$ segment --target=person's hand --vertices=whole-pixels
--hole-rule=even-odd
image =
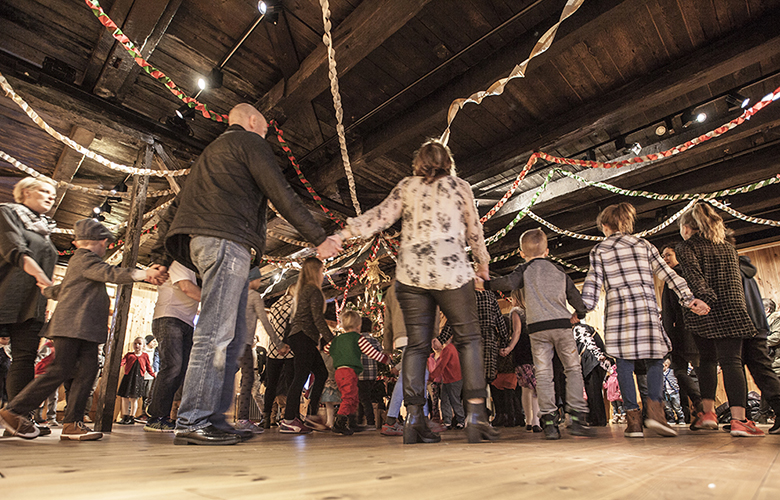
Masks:
[[[489,265],[487,264],[479,264],[476,269],[475,274],[484,281],[488,281],[490,280],[489,269]]]
[[[332,257],[336,255],[342,251],[342,241],[340,237],[336,235],[331,235],[316,248],[317,253],[317,257],[321,259],[326,259]]]
[[[707,315],[710,311],[710,307],[703,301],[699,299],[695,299],[691,302],[690,307],[691,311],[700,316]]]
[[[573,325],[575,325],[579,323],[580,321],[578,317],[576,312],[574,313],[573,313],[570,319],[570,323]]]
[[[511,351],[510,351],[506,348],[501,348],[499,351],[500,356],[502,357],[506,357]]]
[[[476,290],[484,290],[484,280],[478,276],[474,276],[474,286]]]
[[[278,353],[283,356],[290,352],[291,349],[289,345],[287,344],[282,344],[282,346],[277,349]]]
[[[390,369],[390,373],[395,376],[397,376],[401,373],[400,372],[397,368],[394,367]]]
[[[41,292],[42,294],[47,287],[48,289],[48,285],[46,285],[40,282],[37,282],[36,284],[39,288]]]
[[[167,280],[169,276],[167,272],[167,268],[165,266],[153,265],[151,267],[145,270],[146,276],[145,281],[158,286],[163,284]]]

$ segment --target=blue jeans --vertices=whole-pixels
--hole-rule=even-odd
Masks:
[[[190,257],[203,279],[201,298],[201,313],[193,335],[193,345],[185,378],[176,427],[177,431],[193,431],[213,425],[224,428],[227,424],[224,413],[228,411],[233,400],[235,374],[238,369],[238,361],[245,347],[246,331],[247,282],[251,257],[249,251],[243,246],[229,240],[204,236],[194,236],[190,242]]]
[[[161,317],[153,320],[152,325],[152,331],[159,344],[158,348],[160,355],[160,368],[153,386],[151,400],[147,412],[150,417],[169,417],[176,392],[185,378],[186,371],[193,343],[193,327],[184,321],[174,317]]]
[[[403,363],[399,363],[399,372],[398,379],[394,387],[388,407],[387,413],[387,417],[398,418],[400,414],[400,409],[403,402],[403,384],[402,367]],[[428,401],[427,403],[427,396],[426,399],[423,410],[425,415],[429,415]],[[425,384],[427,388],[427,383],[429,374],[427,370],[425,372]]]
[[[441,408],[443,423],[449,426],[451,423],[454,415],[458,424],[465,424],[465,416],[464,409],[461,397],[463,382],[464,381],[460,380],[455,382],[441,384]]]
[[[618,374],[617,375],[625,410],[632,410],[639,409],[635,388],[634,379],[634,364],[635,360],[629,360],[616,358],[616,362]],[[647,368],[647,375],[648,397],[654,401],[663,401],[663,359],[648,359],[644,361]]]

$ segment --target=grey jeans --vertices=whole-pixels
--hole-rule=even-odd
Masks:
[[[566,401],[569,411],[573,410],[587,415],[589,409],[583,395],[584,385],[580,360],[573,334],[571,329],[553,329],[533,333],[529,336],[531,344],[536,376],[538,400],[540,415],[551,414],[557,411],[553,378],[553,354],[557,353],[560,360],[563,365],[566,378]]]

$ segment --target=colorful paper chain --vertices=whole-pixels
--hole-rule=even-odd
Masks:
[[[453,121],[460,109],[470,102],[480,105],[484,98],[502,94],[507,83],[513,79],[524,77],[529,61],[549,49],[562,22],[576,12],[585,0],[568,0],[561,14],[559,21],[550,28],[538,40],[527,59],[521,63],[515,66],[508,76],[495,82],[486,90],[477,92],[466,98],[457,99],[451,103],[448,111],[447,126],[441,137],[441,141],[447,145],[450,135],[450,128]]]
[[[98,19],[108,30],[112,32],[112,36],[118,41],[133,58],[133,59],[142,69],[147,74],[161,82],[171,93],[190,107],[195,109],[201,113],[203,117],[217,122],[224,123],[228,122],[228,116],[223,114],[216,113],[208,109],[206,105],[201,103],[195,99],[190,97],[182,90],[167,76],[161,71],[153,66],[145,60],[140,52],[131,41],[109,17],[104,11],[97,0],[85,0],[86,4]]]
[[[98,154],[93,152],[77,143],[68,137],[61,134],[50,126],[19,96],[15,92],[4,76],[0,72],[0,85],[3,89],[8,97],[12,99],[36,124],[54,138],[85,156],[113,170],[133,175],[144,175],[161,177],[186,175],[190,169],[172,170],[164,170],[142,169],[119,164],[111,161]]]
[[[614,162],[600,162],[559,157],[541,152],[532,153],[523,169],[505,194],[479,221],[483,224],[499,211],[516,190],[529,171],[540,158],[550,162],[592,168],[619,168],[626,165],[657,161],[674,156],[713,138],[717,137],[742,124],[780,97],[780,86],[753,106],[745,110],[740,116],[721,126],[698,137],[664,151]]]
[[[130,199],[131,194],[123,192],[118,192],[114,190],[101,190],[77,185],[64,181],[57,181],[20,162],[4,152],[0,149],[0,159],[4,160],[19,170],[35,178],[39,178],[46,179],[56,184],[58,189],[63,189],[77,191],[92,195],[126,199]],[[160,197],[174,194],[172,190],[159,190],[147,193],[147,197]]]

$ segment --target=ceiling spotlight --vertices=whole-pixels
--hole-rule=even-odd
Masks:
[[[655,130],[656,135],[660,137],[668,133],[670,134],[674,133],[672,122],[672,118],[670,117],[665,118],[663,123],[658,125]]]
[[[660,124],[656,127],[655,132],[655,134],[660,137],[666,134],[668,130],[665,124]]]
[[[207,87],[207,83],[205,79],[201,77],[201,78],[198,79],[197,84],[199,89],[201,90],[205,90]]]
[[[274,0],[262,1],[262,0],[258,2],[258,10],[261,14],[263,19],[275,25],[278,21],[279,13],[283,7]]]
[[[94,215],[95,213],[96,215],[101,213],[101,208],[99,207],[94,207],[92,211],[93,211]]]
[[[694,108],[690,108],[684,112],[681,116],[681,121],[684,129],[695,123],[703,123],[707,118],[707,113],[701,112],[695,113]]]
[[[261,0],[261,1],[258,2],[258,9],[261,14],[266,14],[268,6],[267,6],[266,2]]]
[[[733,92],[726,95],[726,101],[728,105],[729,111],[739,108],[743,109],[747,108],[750,102],[750,99],[736,92]]]
[[[190,119],[194,118],[195,114],[195,108],[189,107],[186,103],[179,108],[175,112],[177,117],[181,119]]]
[[[112,208],[107,199],[99,208],[102,213],[105,213],[110,214],[112,210]]]
[[[631,146],[630,151],[634,154],[638,156],[642,149],[640,143],[636,142]]]

